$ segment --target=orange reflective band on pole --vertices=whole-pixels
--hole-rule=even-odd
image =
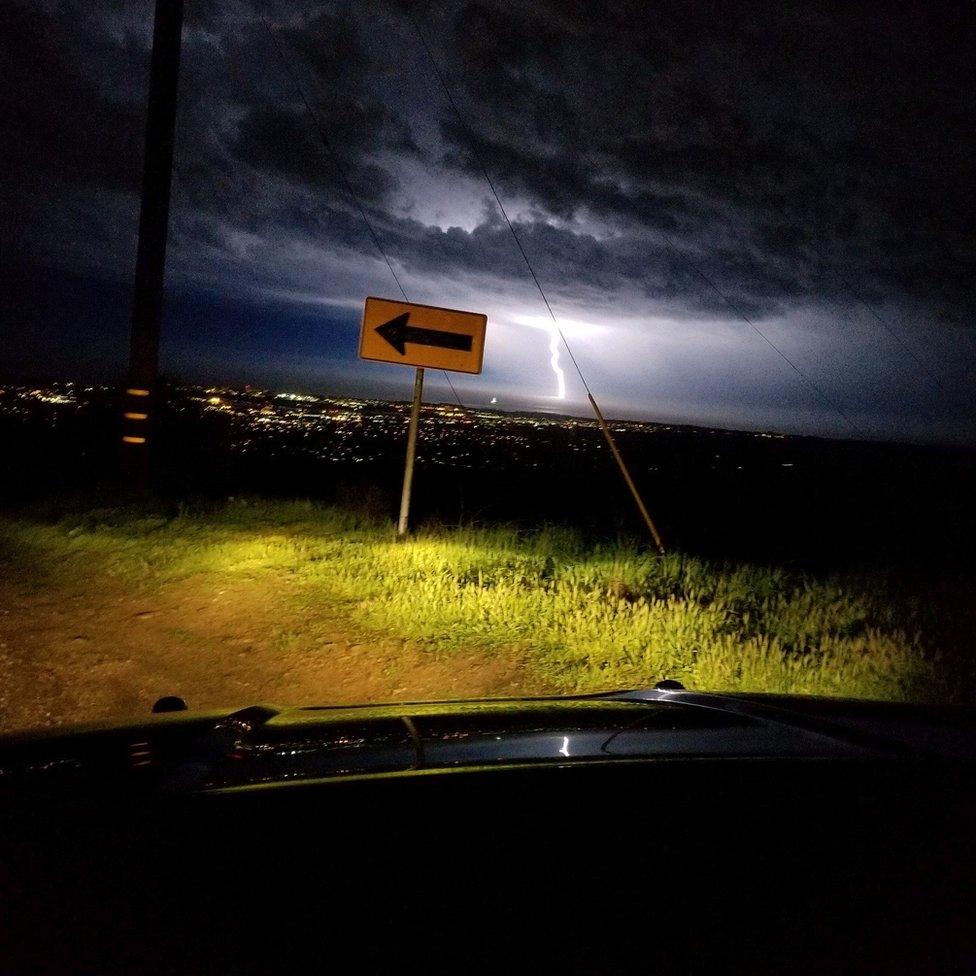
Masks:
[[[121,438],[124,443],[135,444],[146,444],[146,438],[144,437],[126,435]]]
[[[149,396],[150,391],[146,389],[130,388],[126,390],[127,395],[142,397]]]
[[[138,421],[144,421],[148,419],[148,413],[128,412],[124,413],[124,418],[126,419]]]

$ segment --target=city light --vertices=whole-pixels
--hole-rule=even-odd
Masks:
[[[204,416],[220,426],[213,429],[227,453],[262,467],[289,457],[341,465],[384,465],[401,455],[403,437],[408,418],[408,404],[396,401],[229,387],[183,386],[175,388],[163,406],[164,414],[195,426]],[[465,470],[528,470],[548,467],[556,458],[575,464],[604,464],[602,437],[595,419],[554,414],[512,413],[489,407],[461,407],[454,403],[426,403],[420,415],[420,459],[424,465]],[[56,382],[47,387],[7,385],[0,389],[0,418],[32,420],[52,430],[62,428],[66,415],[96,414],[118,394],[111,386],[76,386]],[[615,433],[653,435],[653,454],[641,457],[640,450],[632,446],[645,470],[657,472],[673,438],[680,436],[681,426],[612,419],[611,426]],[[738,436],[761,442],[783,441],[783,435],[763,432]],[[132,446],[149,443],[136,429],[125,432],[123,442]],[[148,411],[130,410],[124,414],[126,421],[144,423],[150,418]],[[725,447],[718,456],[708,455],[710,468],[716,470],[727,465]],[[776,469],[793,471],[794,457],[775,457]],[[729,432],[703,429],[700,436],[730,436]],[[745,469],[737,457],[733,470]]]

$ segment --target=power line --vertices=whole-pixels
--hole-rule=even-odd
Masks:
[[[296,73],[291,70],[281,44],[273,30],[263,9],[259,5],[257,12],[268,35],[278,59],[298,94],[307,113],[313,122],[313,126],[342,180],[348,194],[353,201],[364,223],[375,246],[385,262],[405,302],[409,302],[409,298],[377,233],[358,195],[341,162],[318,114],[313,108]],[[446,370],[441,370],[459,406],[466,416],[470,416]]]
[[[936,388],[944,395],[948,395],[951,400],[959,405],[970,406],[956,392],[946,387],[932,365],[919,356],[909,343],[891,325],[863,296],[854,285],[849,275],[837,268],[837,275],[847,291],[854,299],[885,331],[895,342],[933,382]],[[807,239],[807,243],[824,265],[828,259],[812,240]],[[931,410],[923,411],[930,417],[935,417]]]
[[[461,399],[455,387],[448,371],[442,370],[443,375],[447,382],[456,400],[466,419],[471,420],[472,418],[470,412]]]
[[[567,340],[561,329],[539,279],[534,270],[526,252],[476,146],[472,134],[465,121],[434,55],[416,19],[408,8],[404,8],[450,103],[463,133],[467,136],[470,146],[485,179],[552,320],[557,334],[561,340],[585,389],[588,400],[623,479],[658,550],[663,554],[665,550],[662,538],[654,521],[651,516],[619,450],[614,437],[591,390]]]
[[[682,254],[662,230],[661,235],[676,254],[704,280],[745,321],[814,389],[857,433],[858,429],[838,404],[826,396],[824,391],[798,369],[796,365],[774,344],[758,328],[741,309],[736,307],[730,299],[684,254]],[[838,275],[842,284],[855,301],[865,309],[922,371],[935,381],[936,387],[943,393],[948,392],[930,366],[923,361],[910,346],[872,306],[863,298],[847,275],[838,270]],[[823,263],[827,259],[813,241],[808,239],[807,244]],[[921,411],[930,417],[934,416],[931,410],[923,407]],[[865,398],[855,395],[856,399],[866,405]]]
[[[329,138],[318,114],[312,107],[297,76],[291,69],[278,39],[271,26],[263,9],[259,6],[258,13],[283,68],[290,79],[312,121],[318,135],[342,180],[349,195],[359,212],[377,249],[383,258],[404,300],[408,301],[406,293],[386,252]]]
[[[495,186],[477,149],[473,135],[466,124],[451,90],[413,12],[404,5],[404,12],[410,21],[466,137],[478,165],[511,232],[520,253],[540,294],[558,333],[583,384],[588,396],[592,399],[592,394],[578,363],[557,321],[547,297],[526,253],[518,234],[504,207]],[[667,234],[661,231],[662,237],[675,254],[689,265],[756,333],[814,391],[856,432],[857,428],[841,407],[762,331],[728,296],[685,255],[676,247]]]
[[[403,8],[410,21],[476,158],[477,163],[509,230],[588,397],[592,402],[593,394],[571,347],[560,326],[545,292],[488,171],[474,143],[474,138],[427,40],[411,10]],[[378,235],[329,138],[318,114],[313,108],[298,78],[289,65],[282,46],[273,30],[263,9],[259,7],[258,13],[278,58],[302,102],[322,143],[331,159],[370,234],[371,239],[384,260],[404,300],[409,301],[407,294]],[[844,410],[759,328],[751,318],[743,311],[690,259],[680,251],[668,235],[662,231],[661,236],[669,248],[695,272],[804,382],[856,432],[857,428]],[[447,372],[442,371],[459,406],[467,412]]]
[[[538,277],[532,266],[518,234],[507,212],[488,171],[475,147],[473,136],[465,121],[449,86],[418,22],[409,8],[404,5],[403,10],[410,21],[464,133],[467,138],[482,174],[506,223],[524,262],[541,297],[559,336],[588,395],[592,395],[584,375],[560,326]]]
[[[758,327],[752,319],[707,275],[696,264],[681,251],[666,232],[659,231],[661,237],[676,256],[687,264],[729,307],[739,317],[749,325],[752,329],[778,356],[846,422],[851,429],[857,432],[858,428],[840,406]]]
[[[839,277],[849,292],[855,299],[882,327],[889,335],[915,362],[921,368],[934,377],[929,368],[907,343],[891,326],[884,318],[880,316],[868,302],[857,291],[845,273],[839,271]],[[809,239],[807,243],[822,262],[827,263],[823,252]]]

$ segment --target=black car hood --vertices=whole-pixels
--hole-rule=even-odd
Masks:
[[[696,759],[907,759],[925,757],[971,761],[976,757],[976,711],[871,702],[738,694],[718,695],[674,689],[655,688],[581,697],[317,707],[254,706],[230,712],[154,716],[140,723],[0,736],[0,789],[105,787],[205,791],[328,779],[533,764],[552,766],[591,762],[649,762]]]

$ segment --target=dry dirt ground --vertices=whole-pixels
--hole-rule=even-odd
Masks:
[[[127,592],[122,581],[99,579],[74,588],[0,578],[0,731],[137,717],[147,714],[156,698],[170,693],[184,697],[192,710],[231,708],[257,703],[296,705],[511,696],[528,691],[519,661],[500,653],[444,653],[416,642],[353,634],[339,612],[323,606],[312,627],[288,618],[288,582],[265,577],[222,582],[211,578],[186,580],[136,594]]]

